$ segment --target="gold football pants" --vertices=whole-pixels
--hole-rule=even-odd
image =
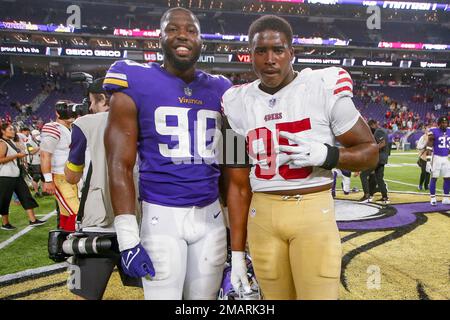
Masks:
[[[334,215],[334,203],[329,190],[306,195],[286,197],[254,192],[250,209],[248,221],[248,242],[257,280],[259,284],[265,299],[281,300],[302,299],[337,299],[338,295],[342,252],[340,237]]]

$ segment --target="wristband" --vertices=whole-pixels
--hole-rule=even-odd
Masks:
[[[335,146],[331,146],[331,145],[325,143],[325,145],[328,149],[327,154],[325,161],[322,166],[319,166],[324,169],[331,170],[337,166],[339,159],[339,148]]]
[[[427,145],[426,150],[432,151],[433,149],[433,147],[428,146]]]
[[[51,182],[53,182],[53,178],[52,173],[45,173],[43,174],[44,180],[46,183]]]
[[[117,236],[117,240],[119,245],[119,250],[122,251],[130,249],[136,247],[140,242],[139,233],[139,229],[136,217],[134,214],[120,214],[115,217],[114,221],[114,225]]]

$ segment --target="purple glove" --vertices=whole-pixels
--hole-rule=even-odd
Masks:
[[[143,246],[139,243],[138,245],[133,248],[127,250],[121,251],[121,264],[124,272],[129,276],[137,278],[145,277],[146,275],[150,275],[150,277],[155,277],[155,271],[151,260],[149,256]]]

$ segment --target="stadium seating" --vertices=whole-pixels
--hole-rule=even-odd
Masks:
[[[8,114],[13,119],[22,113],[15,105],[23,105],[31,103],[34,98],[43,91],[43,87],[49,80],[45,77],[36,75],[25,74],[14,76],[3,84],[0,97],[0,118],[5,118]],[[81,102],[83,96],[83,92],[81,86],[72,83],[66,79],[61,79],[59,82],[59,90],[53,89],[48,96],[33,113],[36,118],[40,118],[45,122],[54,119],[54,105],[59,99],[71,100],[75,102]],[[27,119],[26,123],[30,123],[30,119]]]
[[[411,21],[384,21],[381,30],[369,31],[366,26],[366,20],[364,16],[355,17],[351,18],[351,9],[347,6],[335,12],[333,17],[333,10],[326,15],[327,21],[310,20],[310,15],[291,15],[285,14],[284,16],[292,25],[295,34],[301,37],[308,37],[319,36],[323,38],[333,37],[331,38],[350,39],[360,42],[389,41],[436,43],[450,43],[450,34],[444,24],[436,23],[419,23]],[[167,9],[167,2],[161,1],[152,1],[151,5],[135,6],[116,3],[118,4],[85,3],[81,4],[82,16],[82,25],[87,29],[95,29],[99,32],[111,33],[112,28],[123,28],[158,29],[161,13]],[[0,4],[3,19],[7,21],[29,21],[42,24],[65,24],[68,17],[66,10],[69,3],[61,1],[53,1],[45,8],[39,5],[34,1],[23,1],[9,2]],[[222,11],[207,11],[199,9],[194,10],[201,21],[203,33],[209,33],[240,34],[247,31],[250,24],[259,13],[253,12],[247,12],[243,15],[237,4],[234,8]],[[310,12],[317,14],[323,10],[323,6],[319,9],[311,7]],[[337,19],[337,17],[350,13],[349,19]],[[107,26],[108,30],[102,30]],[[101,16],[97,12],[102,12]]]

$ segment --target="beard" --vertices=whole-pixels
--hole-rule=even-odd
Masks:
[[[194,51],[193,50],[193,55],[191,59],[187,60],[182,60],[173,54],[172,50],[166,45],[168,44],[164,44],[162,45],[163,53],[168,62],[172,65],[178,70],[183,71],[185,71],[189,69],[195,65],[198,60],[200,56],[200,50]]]

